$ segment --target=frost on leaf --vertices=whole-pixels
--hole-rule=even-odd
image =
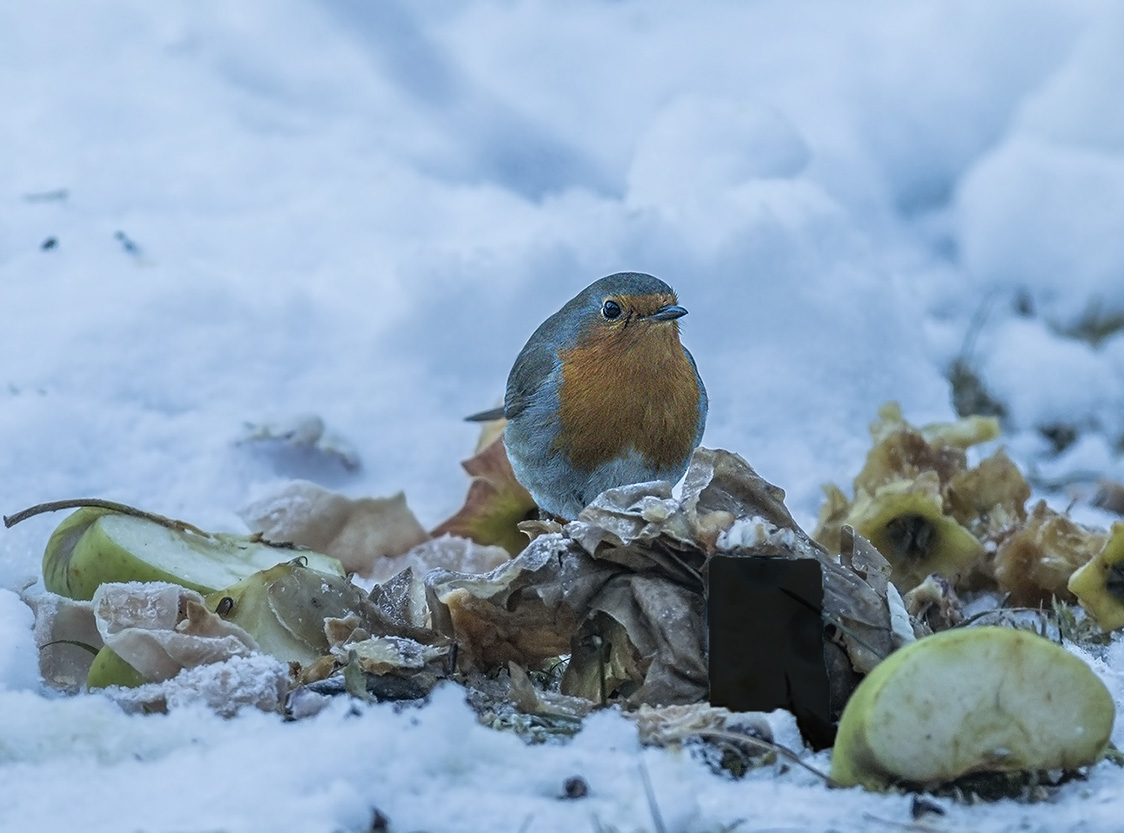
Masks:
[[[291,543],[336,557],[347,571],[367,576],[377,572],[396,572],[394,560],[429,537],[408,507],[403,492],[388,498],[350,498],[307,481],[295,481],[277,493],[246,506],[238,513],[250,529],[273,543]]]

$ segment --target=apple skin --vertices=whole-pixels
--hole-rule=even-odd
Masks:
[[[330,648],[324,625],[325,618],[344,618],[356,614],[361,622],[368,603],[365,592],[345,578],[313,569],[301,559],[294,559],[254,574],[231,586],[207,595],[205,606],[225,620],[242,628],[255,640],[262,651],[284,661],[308,665],[328,653]]]
[[[95,657],[87,676],[87,688],[92,690],[111,686],[136,687],[147,682],[144,676],[115,652],[108,646],[103,646]]]
[[[338,559],[320,553],[273,545],[251,537],[235,535],[202,535],[183,529],[170,528],[150,519],[99,508],[85,507],[71,514],[56,529],[49,540],[43,558],[44,583],[48,591],[79,600],[90,600],[99,585],[110,582],[157,581],[167,582],[195,590],[204,595],[234,584],[257,572],[301,556],[313,569],[339,576],[345,575]]]
[[[1072,574],[1068,582],[1068,589],[1075,595],[1082,606],[1097,622],[1105,632],[1124,627],[1124,599],[1121,595],[1120,586],[1121,571],[1124,567],[1124,522],[1114,522],[1111,528],[1110,535],[1102,550],[1092,559]]]

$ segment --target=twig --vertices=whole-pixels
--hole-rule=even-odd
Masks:
[[[803,761],[797,753],[779,744],[749,735],[745,735],[729,731],[701,729],[691,731],[687,734],[697,736],[724,740],[733,744],[746,744],[777,753],[782,757],[799,766],[823,780],[826,785],[833,788],[842,786],[829,776]]]
[[[917,833],[951,833],[950,828],[938,827],[916,821],[906,823],[890,819],[886,819],[869,813],[864,813],[863,818],[868,821],[879,823],[903,830],[910,831]]]
[[[656,833],[667,833],[667,829],[663,821],[658,805],[651,780],[646,766],[642,761],[639,768],[642,780],[649,805],[650,812]]]
[[[5,528],[10,528],[27,519],[37,515],[60,510],[91,507],[105,509],[127,515],[148,520],[175,531],[187,531],[209,539],[212,535],[186,522],[172,519],[117,502],[95,498],[79,498],[66,500],[54,501],[35,505],[9,516],[3,516]]]
[[[69,645],[81,648],[96,656],[99,652],[99,649],[89,644],[77,640],[65,639],[58,639],[44,643],[40,648],[46,648],[58,645]]]

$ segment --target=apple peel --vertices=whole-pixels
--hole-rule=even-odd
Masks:
[[[114,512],[94,505],[78,509],[61,523],[49,539],[43,558],[44,583],[48,591],[79,600],[92,599],[100,584],[124,582],[169,582],[204,594],[232,585],[254,573],[292,559],[296,555],[303,556],[314,569],[343,576],[343,567],[337,559],[320,553],[273,545],[256,536],[209,534],[188,525],[126,507]]]

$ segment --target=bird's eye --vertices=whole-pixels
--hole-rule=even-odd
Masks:
[[[606,300],[604,303],[601,311],[604,318],[611,320],[618,318],[621,314],[622,310],[619,304],[612,300]]]

